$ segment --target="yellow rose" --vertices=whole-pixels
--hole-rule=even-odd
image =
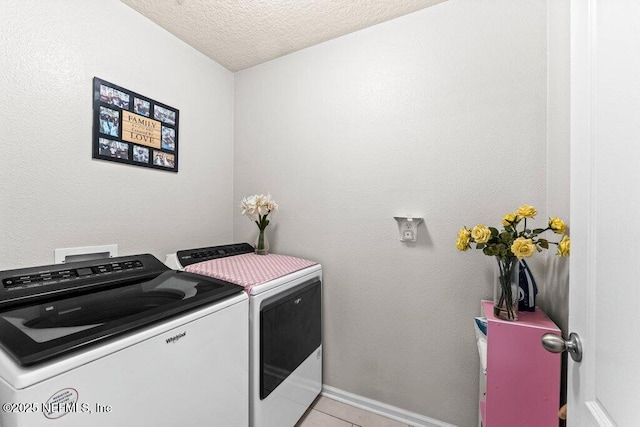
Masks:
[[[531,239],[527,239],[523,237],[518,237],[520,238],[515,239],[511,247],[512,253],[519,259],[531,257],[536,251],[536,248]]]
[[[456,240],[456,245],[457,249],[461,251],[465,251],[469,248],[469,244],[471,235],[471,231],[469,230],[465,227],[461,228],[458,233],[458,237]]]
[[[469,249],[469,242],[470,241],[459,238],[457,238],[456,241],[456,245],[457,249],[461,251],[465,251]]]
[[[537,213],[537,211],[533,206],[527,205],[523,205],[518,208],[518,209],[516,213],[518,216],[526,218],[534,218]]]
[[[469,239],[471,235],[471,231],[465,227],[464,227],[459,230],[458,235],[459,238],[464,238]]]
[[[571,255],[570,254],[570,239],[569,237],[565,235],[562,240],[558,243],[558,249],[557,254],[559,257],[563,257]]]
[[[549,218],[549,227],[552,229],[554,233],[560,234],[564,234],[565,232],[566,226],[565,222],[561,219],[556,217],[551,217],[553,218]]]
[[[471,236],[476,243],[485,243],[489,240],[491,236],[491,232],[488,227],[481,224],[477,224],[471,231]]]
[[[507,227],[512,225],[515,221],[516,223],[517,216],[514,214],[507,214],[503,217],[502,222],[503,226]]]

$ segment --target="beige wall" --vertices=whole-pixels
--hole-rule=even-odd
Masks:
[[[453,246],[458,228],[479,223],[498,225],[503,215],[524,203],[538,206],[540,226],[546,225],[547,52],[546,1],[485,1],[451,0],[437,6],[301,51],[236,74],[235,95],[234,200],[237,204],[244,195],[270,191],[281,207],[270,228],[272,246],[277,252],[298,255],[323,262],[325,277],[325,382],[331,386],[463,427],[477,423],[478,365],[471,318],[479,313],[479,300],[491,296],[495,262],[479,252],[461,254]],[[400,243],[394,215],[424,216],[417,244]],[[234,236],[236,241],[253,241],[257,227],[237,214],[234,218]],[[544,257],[534,263],[544,287]]]
[[[232,134],[233,74],[188,46],[118,1],[66,1],[4,0],[0,17],[0,160],[0,269],[53,263],[54,248],[117,243],[122,255],[149,252],[164,260],[165,254],[176,249],[231,242],[234,205],[232,198]],[[92,80],[94,75],[179,109],[180,113],[179,146],[179,174],[92,159]]]

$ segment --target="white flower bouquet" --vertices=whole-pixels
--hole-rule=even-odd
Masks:
[[[272,199],[270,194],[265,195],[261,194],[243,198],[240,206],[242,210],[241,214],[246,216],[258,226],[259,234],[255,246],[255,250],[257,254],[268,254],[269,245],[264,232],[269,223],[268,215],[273,211],[278,210],[278,204]]]

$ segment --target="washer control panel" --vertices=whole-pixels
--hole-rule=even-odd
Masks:
[[[143,269],[142,261],[136,259],[119,262],[113,262],[79,268],[69,268],[58,270],[51,270],[30,274],[26,274],[5,278],[1,281],[6,290],[14,290],[30,288],[39,286],[57,284],[85,278],[89,278]]]
[[[141,254],[130,256],[98,259],[85,261],[0,271],[0,310],[9,306],[31,303],[32,301],[58,297],[69,293],[92,292],[99,288],[116,287],[142,280],[149,280],[170,269],[150,254]]]

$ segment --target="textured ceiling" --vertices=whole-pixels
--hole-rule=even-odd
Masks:
[[[377,24],[439,3],[446,0],[226,0],[120,0],[231,71],[238,71],[327,40]]]

